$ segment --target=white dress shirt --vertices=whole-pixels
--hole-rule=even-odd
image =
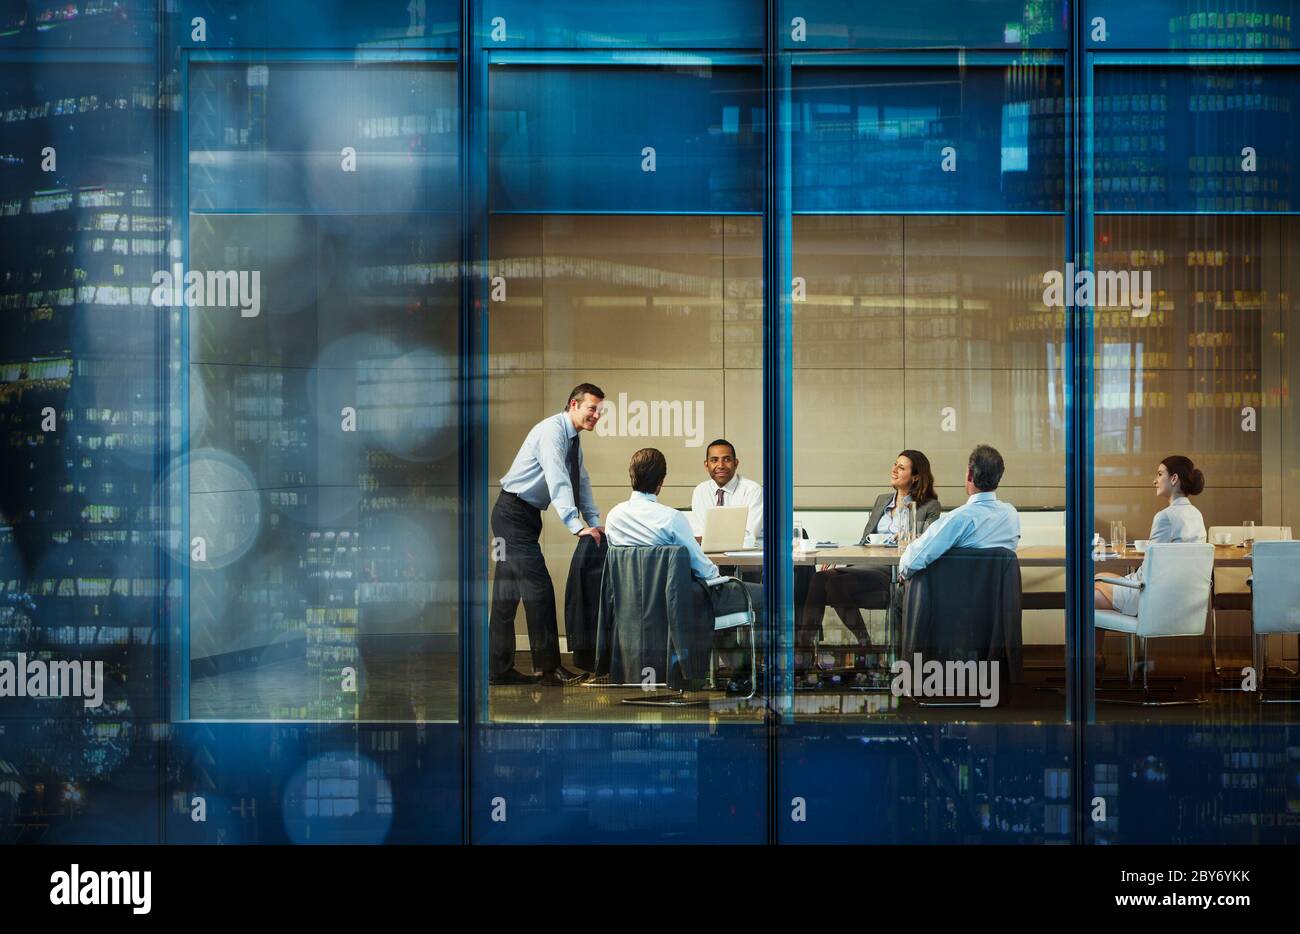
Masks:
[[[747,546],[752,546],[762,539],[763,525],[763,494],[761,484],[743,477],[737,472],[725,486],[719,487],[713,479],[708,479],[698,485],[693,492],[690,516],[690,523],[696,536],[703,536],[706,510],[720,506],[747,506],[749,510],[746,530]],[[718,490],[723,494],[722,504],[718,502]]]
[[[631,545],[679,545],[688,549],[693,574],[705,581],[721,576],[717,566],[708,558],[695,540],[691,526],[684,513],[658,502],[654,494],[633,491],[630,498],[612,508],[606,519],[605,532],[609,545],[613,547]]]
[[[905,549],[899,564],[899,576],[910,577],[928,566],[953,547],[1016,549],[1020,538],[1020,522],[1017,510],[1011,504],[998,500],[995,491],[974,493],[965,504],[943,515]]]
[[[562,412],[538,423],[529,431],[510,468],[502,479],[502,488],[542,511],[553,503],[560,519],[574,535],[582,531],[584,517],[588,526],[599,526],[599,517],[580,444],[578,460],[581,490],[577,493],[582,513],[576,503],[567,463],[569,445],[579,432],[566,413]]]

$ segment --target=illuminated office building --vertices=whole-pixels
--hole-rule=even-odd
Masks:
[[[1208,480],[1195,502],[1209,528],[1277,537],[1300,521],[1294,341],[1297,256],[1295,0],[1238,10],[1238,3],[997,0],[884,7],[833,0],[628,3],[421,0],[398,4],[177,0],[0,1],[0,660],[104,662],[103,704],[0,696],[0,838],[7,841],[984,843],[1293,842],[1300,812],[1294,715],[1236,687],[1256,624],[1249,567],[1220,551],[1205,634],[1150,640],[1147,696],[1200,704],[1130,708],[1124,639],[1092,625],[1093,536],[1122,521],[1128,540],[1144,539],[1159,508],[1150,481],[1161,457],[1188,454]],[[670,465],[659,501],[688,508],[712,439],[733,443],[743,476],[763,484],[765,541],[742,572],[766,583],[758,681],[750,697],[745,657],[719,642],[709,686],[678,707],[637,686],[489,685],[487,619],[503,551],[489,516],[522,439],[583,381],[605,388],[606,418],[580,445],[601,516],[626,497],[632,452],[656,446]],[[855,543],[900,451],[926,453],[944,511],[965,503],[968,456],[978,442],[998,447],[1007,465],[997,495],[1019,509],[1022,553],[1020,615],[967,605],[969,618],[1009,636],[978,659],[1003,663],[996,704],[946,708],[892,692],[889,665],[911,634],[884,606],[804,620],[815,569],[862,556],[792,557],[796,525],[815,542]],[[565,609],[575,539],[548,513],[539,544],[554,586],[563,664],[600,626]],[[1052,303],[1044,285],[1065,271],[1112,272],[1151,290]],[[1296,634],[1270,636],[1262,675],[1277,696],[1295,690]],[[634,670],[673,668],[657,629]],[[514,618],[518,668],[531,670],[523,610]],[[796,620],[817,643],[795,647]]]

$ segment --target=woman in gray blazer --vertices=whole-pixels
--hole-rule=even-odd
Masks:
[[[870,646],[870,638],[860,608],[888,608],[891,580],[889,567],[859,567],[833,568],[818,571],[813,577],[804,606],[796,616],[796,646],[806,648],[815,645],[827,605],[834,607],[841,620],[863,646]],[[929,460],[922,452],[908,449],[898,455],[891,471],[891,491],[877,497],[858,545],[866,544],[868,535],[877,532],[896,535],[902,524],[902,511],[897,509],[898,504],[914,503],[916,508],[916,532],[918,536],[940,516],[940,503],[934,491],[934,481]]]

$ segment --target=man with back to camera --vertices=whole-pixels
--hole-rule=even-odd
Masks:
[[[709,509],[722,506],[746,506],[749,510],[746,526],[746,546],[754,546],[762,539],[763,525],[763,493],[760,484],[739,475],[739,461],[734,446],[726,439],[717,439],[707,446],[704,467],[710,478],[700,483],[693,492],[690,519],[696,539],[702,538],[705,526],[705,516]]]
[[[693,575],[700,580],[707,581],[721,576],[718,567],[709,559],[693,536],[688,518],[678,510],[658,502],[657,497],[661,491],[667,472],[666,458],[659,449],[645,448],[633,454],[628,467],[632,493],[628,500],[613,507],[608,517],[606,529],[609,546],[614,547],[636,545],[674,545],[687,548]]]
[[[491,515],[491,530],[504,544],[502,559],[497,563],[489,622],[490,684],[499,685],[542,684],[552,686],[576,683],[583,677],[561,667],[554,588],[540,545],[543,511],[551,505],[572,534],[602,539],[603,533],[579,443],[580,432],[593,430],[600,419],[604,392],[590,383],[582,383],[571,391],[565,411],[544,419],[531,428],[502,482],[502,489]],[[515,649],[514,617],[521,598],[524,605],[533,664],[540,676],[527,676],[514,667]]]
[[[902,583],[931,564],[952,548],[1007,548],[1015,551],[1020,538],[1020,520],[1015,507],[997,498],[996,491],[1005,469],[1003,458],[995,448],[981,444],[970,453],[966,477],[967,502],[941,517],[908,546],[901,557],[898,569],[898,579]]]
[[[706,582],[722,575],[717,566],[710,560],[694,537],[688,518],[678,510],[658,502],[657,497],[662,489],[667,473],[666,457],[658,449],[646,448],[634,453],[629,464],[629,475],[633,492],[627,501],[618,504],[611,509],[606,524],[607,541],[611,548],[634,545],[674,545],[686,548],[694,577]],[[745,582],[745,586],[755,613],[758,633],[765,613],[761,585]],[[759,644],[750,650],[761,654],[762,648]]]

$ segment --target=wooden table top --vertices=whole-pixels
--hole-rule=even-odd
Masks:
[[[829,564],[855,566],[897,566],[901,552],[898,548],[886,546],[842,546],[834,548],[825,548],[796,556],[795,565],[816,565]],[[1062,546],[1027,546],[1017,550],[1021,565],[1028,567],[1064,567],[1066,560],[1066,549]],[[1250,567],[1250,550],[1232,546],[1215,546],[1215,567]],[[1129,547],[1120,556],[1093,561],[1097,570],[1130,570],[1137,567],[1143,560],[1143,554]],[[743,554],[710,553],[709,557],[715,564],[745,567],[762,567],[763,555],[755,550],[748,550]]]

